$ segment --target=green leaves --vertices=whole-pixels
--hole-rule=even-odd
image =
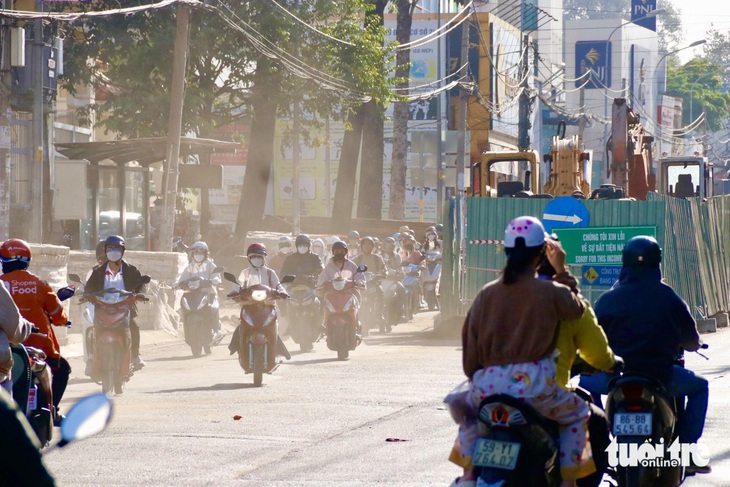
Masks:
[[[670,65],[667,74],[667,90],[666,94],[683,98],[684,115],[683,125],[687,126],[695,120],[705,111],[707,119],[707,128],[711,131],[721,130],[723,120],[728,117],[728,106],[730,106],[730,94],[720,91],[722,83],[722,75],[729,66],[725,67],[708,61],[702,58],[695,58],[681,66]]]

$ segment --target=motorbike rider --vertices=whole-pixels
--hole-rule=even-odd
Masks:
[[[10,395],[4,388],[0,387],[0,450],[0,485],[19,487],[52,487],[56,485],[55,481],[46,469],[42,461],[41,444],[24,415]]]
[[[247,256],[250,266],[242,270],[238,278],[241,287],[235,286],[229,296],[237,294],[240,289],[244,289],[257,284],[261,284],[273,289],[277,289],[282,297],[288,297],[288,295],[282,286],[276,273],[272,268],[266,266],[267,249],[263,243],[252,243],[247,250]],[[231,342],[228,346],[231,355],[238,352],[240,336],[240,324],[234,331]]]
[[[518,217],[510,222],[505,230],[504,245],[508,259],[502,276],[484,286],[475,299],[466,317],[462,331],[464,372],[471,381],[467,401],[474,411],[485,397],[495,394],[504,393],[524,400],[542,414],[564,426],[560,433],[561,452],[565,453],[560,459],[562,487],[576,486],[576,479],[591,474],[595,470],[586,433],[589,409],[585,401],[559,387],[555,380],[555,342],[545,338],[556,336],[559,322],[579,319],[586,308],[576,290],[554,282],[537,279],[536,269],[545,254],[559,274],[565,272],[565,254],[561,247],[548,239],[540,221],[532,217]],[[466,465],[463,476],[455,481],[453,485],[474,487],[476,483],[471,461],[477,438],[476,414],[461,417],[459,432],[459,447]]]
[[[104,242],[104,250],[106,258],[106,264],[100,265],[93,270],[85,285],[84,292],[90,294],[96,293],[105,289],[110,288],[136,293],[141,292],[144,286],[139,269],[122,259],[126,249],[125,239],[118,235],[110,235]],[[132,365],[135,370],[139,370],[146,365],[140,355],[140,332],[137,320],[138,311],[135,304],[131,311],[130,324]]]
[[[283,236],[279,238],[278,247],[278,252],[268,260],[268,267],[272,269],[277,273],[281,273],[281,269],[286,259],[292,252],[292,239],[287,236]]]
[[[27,339],[31,332],[33,324],[23,318],[7,288],[4,284],[0,286],[0,388],[5,388],[12,396],[12,379],[11,374],[13,363],[12,352],[9,345],[17,345],[23,342]]]
[[[655,378],[662,383],[667,394],[672,397],[686,397],[686,404],[679,427],[679,442],[684,443],[696,443],[702,435],[708,403],[709,389],[706,379],[685,368],[674,363],[681,356],[682,350],[697,351],[701,344],[695,321],[687,305],[670,286],[662,281],[661,269],[662,251],[657,241],[650,236],[635,236],[627,242],[622,251],[622,266],[618,281],[613,288],[600,296],[595,305],[595,312],[613,350],[624,358],[626,371],[635,371]],[[608,392],[608,385],[611,375],[605,372],[589,375],[582,375],[580,385],[590,391],[595,397]],[[687,474],[711,472],[709,464],[703,468],[694,464],[686,468]]]
[[[321,272],[318,278],[317,284],[317,288],[321,288],[326,283],[338,277],[342,277],[346,279],[354,278],[355,284],[361,287],[365,287],[365,280],[363,274],[357,272],[357,265],[352,261],[347,258],[348,252],[348,247],[346,243],[342,241],[337,241],[332,244],[332,257],[328,263]]]
[[[431,226],[426,229],[425,234],[425,240],[422,242],[420,250],[423,254],[434,251],[441,253],[442,251],[442,242],[438,238],[435,226]]]
[[[353,259],[361,253],[360,246],[360,235],[358,231],[353,230],[348,233],[348,238],[347,243],[348,253],[351,259]]]
[[[309,236],[305,234],[301,234],[296,237],[295,242],[296,252],[287,257],[281,269],[281,275],[310,276],[318,277],[324,267],[318,256],[311,251],[312,242]]]
[[[219,272],[214,272],[216,265],[210,256],[208,245],[202,241],[196,241],[191,248],[191,262],[186,266],[174,287],[179,288],[182,283],[194,277],[198,277],[202,279],[209,279],[212,285],[210,289],[215,297],[214,303],[218,303],[217,294],[217,288],[222,282]],[[217,345],[222,340],[223,336],[221,332],[221,323],[218,305],[214,306],[215,316],[213,324],[212,322],[214,333],[212,344]]]
[[[22,343],[43,350],[46,355],[46,363],[51,366],[52,376],[52,389],[54,410],[54,424],[58,425],[63,417],[59,412],[58,406],[64,394],[70,374],[71,368],[67,360],[61,356],[59,343],[52,326],[66,326],[70,325],[67,315],[58,297],[46,281],[27,271],[32,258],[30,247],[25,241],[18,239],[9,239],[0,246],[0,259],[3,273],[1,277],[8,289],[22,316],[39,329],[39,333],[32,334]]]
[[[381,256],[372,252],[376,247],[372,237],[367,236],[362,238],[360,246],[362,252],[353,259],[354,263],[358,266],[363,265],[367,266],[368,271],[382,278],[387,277],[387,269]],[[382,313],[383,307],[383,295],[382,288],[379,284],[375,296],[375,309],[380,310],[379,320],[383,319]]]
[[[326,246],[324,242],[321,238],[317,238],[312,241],[311,248],[311,252],[318,256],[323,266],[326,264],[327,259],[327,255]]]
[[[402,259],[400,254],[396,246],[396,239],[393,237],[388,237],[383,240],[383,248],[382,257],[386,267],[387,278],[395,280],[395,289],[398,309],[404,310],[404,300],[405,290],[402,283],[403,276]],[[400,321],[404,320],[405,316],[401,314]]]

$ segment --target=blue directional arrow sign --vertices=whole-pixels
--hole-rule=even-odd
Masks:
[[[542,220],[547,232],[551,232],[556,228],[570,228],[585,227],[589,226],[589,212],[585,205],[579,200],[570,196],[561,196],[552,200],[545,208]]]

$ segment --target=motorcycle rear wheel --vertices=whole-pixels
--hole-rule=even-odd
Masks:
[[[340,361],[344,361],[348,359],[349,355],[349,350],[345,349],[340,349],[336,352],[338,352],[338,360]]]

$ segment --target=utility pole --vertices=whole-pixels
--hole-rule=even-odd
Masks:
[[[583,136],[586,124],[585,111],[585,87],[587,83],[585,78],[582,77],[586,75],[586,67],[585,62],[583,59],[581,62],[581,83],[579,91],[579,99],[580,115],[578,131],[579,140],[583,143]]]
[[[465,186],[465,172],[469,166],[466,160],[465,146],[467,115],[467,105],[469,94],[464,85],[471,81],[468,77],[460,82],[459,91],[459,120],[457,138],[457,153],[455,166],[456,174],[456,196],[461,198],[464,194]],[[462,66],[465,66],[465,73],[469,73],[468,55],[469,43],[469,37],[471,21],[468,18],[462,25],[461,51],[460,60]]]
[[[177,190],[179,167],[180,142],[184,96],[184,88],[188,46],[189,17],[190,13],[189,7],[182,3],[178,3],[177,7],[176,34],[172,77],[167,146],[168,148],[164,186],[165,193],[164,202],[165,211],[160,236],[159,249],[163,251],[171,251],[175,220]]]
[[[436,223],[443,223],[443,206],[444,180],[442,134],[442,105],[443,93],[437,94],[437,106],[436,110],[437,122],[437,174]],[[437,36],[437,41],[437,75],[437,79],[441,80],[442,75],[441,48],[441,36]],[[437,1],[437,30],[441,29],[441,1]],[[438,83],[437,89],[441,89],[441,82]]]
[[[33,47],[31,59],[32,64],[33,100],[33,108],[31,154],[31,201],[32,209],[29,236],[30,242],[43,243],[43,220],[45,216],[43,212],[44,204],[43,198],[44,186],[44,170],[43,166],[44,156],[44,132],[43,87],[43,21],[40,17],[33,21],[34,30],[33,37]],[[40,0],[36,0],[35,8],[37,13],[43,11],[43,5]]]
[[[529,85],[528,81],[529,65],[529,58],[527,54],[529,47],[529,37],[526,33],[523,37],[523,59],[521,67],[521,92],[519,100],[518,144],[518,150],[528,150],[530,147],[530,140],[529,131],[531,127],[530,118],[531,109],[530,104],[530,98],[528,93]]]
[[[292,158],[293,167],[292,178],[292,211],[293,233],[296,236],[300,234],[300,175],[301,171],[300,162],[300,141],[299,134],[300,128],[300,111],[299,100],[295,99],[292,115],[293,119],[293,128],[292,147],[293,151]]]
[[[0,93],[0,238],[8,237],[10,233],[10,213],[9,209],[10,197],[10,186],[9,182],[10,174],[10,163],[11,133],[10,106],[8,102],[8,97],[4,94],[5,87],[1,85],[0,89],[3,93]]]

